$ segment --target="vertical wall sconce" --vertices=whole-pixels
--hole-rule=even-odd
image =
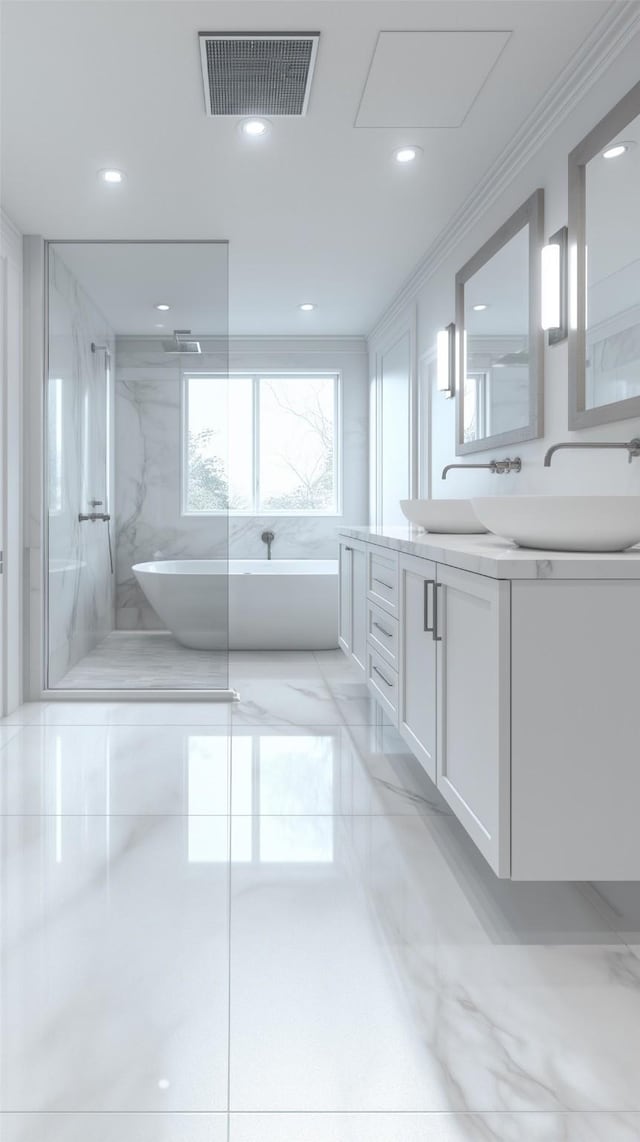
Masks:
[[[451,323],[444,329],[439,331],[437,335],[437,388],[442,395],[448,398],[454,396],[455,384],[455,324]]]
[[[565,225],[553,235],[542,249],[541,254],[541,321],[542,329],[548,332],[549,345],[555,344],[565,339],[568,334],[567,307],[567,286],[568,230]]]

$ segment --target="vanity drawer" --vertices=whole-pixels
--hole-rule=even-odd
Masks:
[[[396,617],[398,616],[398,555],[394,552],[388,552],[369,546],[367,554],[367,585],[368,599]]]
[[[367,684],[369,691],[382,707],[395,726],[398,724],[398,676],[396,672],[385,659],[368,646],[367,651]]]
[[[369,600],[367,606],[367,638],[371,647],[398,671],[399,625],[398,620]]]

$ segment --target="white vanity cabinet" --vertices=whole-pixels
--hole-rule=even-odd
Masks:
[[[435,562],[401,553],[399,563],[399,598],[400,620],[398,720],[400,733],[433,781],[436,782],[436,693],[437,645],[434,627],[435,610],[437,602],[436,587],[437,568]]]
[[[339,549],[339,645],[345,653],[362,672],[366,674],[367,642],[367,562],[368,552],[366,544],[355,539],[340,540]]]
[[[345,633],[340,645],[361,666],[364,660],[367,686],[497,875],[518,880],[640,880],[640,728],[637,653],[640,646],[640,549],[616,554],[560,554],[547,558],[484,536],[418,536],[404,529],[394,550],[394,534],[367,533],[367,540],[340,538],[349,546],[360,545],[360,572],[342,555]],[[364,635],[355,636],[354,612],[364,615]]]
[[[509,660],[509,583],[439,565],[427,559],[401,554],[399,563],[400,659],[398,689],[399,731],[494,870],[501,876],[509,876],[509,705],[510,683]]]
[[[436,691],[437,713],[437,787],[498,876],[510,876],[510,584],[503,580],[494,580],[478,574],[437,565],[435,629],[437,654]]]

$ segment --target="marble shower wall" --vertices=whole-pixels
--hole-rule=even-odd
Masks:
[[[116,360],[116,567],[117,571],[116,622],[118,629],[159,629],[163,626],[141,593],[130,567],[137,562],[153,559],[226,557],[235,558],[264,558],[266,550],[259,535],[267,527],[275,532],[274,558],[336,558],[339,524],[368,522],[368,380],[366,342],[360,338],[238,338],[230,342],[229,367],[232,371],[316,370],[339,371],[342,375],[343,410],[343,515],[339,517],[231,516],[227,518],[182,516],[180,495],[181,385],[181,359],[163,354],[158,340],[119,336]],[[226,359],[205,351],[197,360],[197,370],[225,369]]]
[[[56,686],[67,671],[114,628],[115,584],[110,568],[107,527],[104,523],[78,523],[78,513],[90,511],[89,500],[95,499],[113,507],[113,487],[107,487],[107,473],[113,469],[108,426],[113,414],[113,366],[108,384],[104,352],[92,354],[91,342],[108,346],[115,360],[115,336],[109,325],[78,280],[67,267],[57,247],[49,247],[49,358],[47,411],[49,511],[49,685]],[[109,511],[109,506],[95,510]]]

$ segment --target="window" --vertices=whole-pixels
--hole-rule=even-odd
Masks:
[[[183,375],[183,514],[241,513],[334,515],[339,513],[338,463],[338,378],[336,374],[237,375],[193,374]]]

